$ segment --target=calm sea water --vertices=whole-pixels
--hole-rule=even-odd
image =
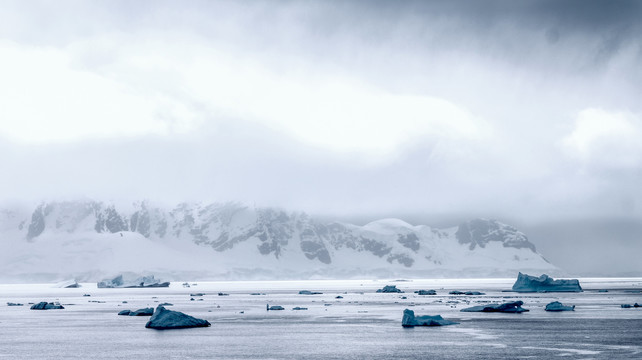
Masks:
[[[48,284],[0,285],[0,358],[17,359],[365,359],[518,359],[541,358],[588,359],[642,359],[642,309],[621,309],[620,304],[642,302],[642,278],[620,279],[580,279],[585,292],[520,294],[505,291],[512,287],[513,279],[377,281],[201,282],[187,289],[178,282],[168,288],[150,289],[97,289],[94,283],[75,289],[57,289]],[[148,317],[116,316],[120,310],[155,306],[163,302],[173,303],[169,308],[211,321],[212,327],[204,328],[160,331],[143,328]],[[405,308],[413,309],[417,315],[440,315],[461,324],[445,327],[419,327],[408,329],[400,327],[402,312]],[[491,302],[500,302],[522,300],[530,311],[522,314],[462,313],[461,308]],[[65,310],[31,311],[28,302],[58,301],[65,306]],[[576,306],[576,312],[546,313],[543,306],[555,300]],[[374,291],[389,283],[407,292],[403,294],[381,294]],[[486,296],[451,296],[448,290],[482,290]],[[418,296],[412,292],[421,289],[436,289],[437,296]],[[266,311],[266,304],[284,306],[285,311]],[[298,295],[299,290],[321,291],[322,295]],[[8,307],[5,302],[23,302],[24,307]],[[304,311],[293,311],[294,306],[307,307]],[[191,297],[190,293],[204,293],[204,296]],[[266,295],[250,295],[254,291]],[[217,296],[220,291],[229,296]]]

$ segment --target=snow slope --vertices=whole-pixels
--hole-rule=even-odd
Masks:
[[[155,207],[146,202],[139,202],[126,209],[117,209],[115,205],[91,201],[41,203],[32,210],[18,209],[0,210],[0,270],[5,279],[66,279],[75,277],[83,281],[92,281],[122,272],[151,273],[174,279],[186,278],[213,279],[290,279],[298,278],[447,277],[514,276],[519,271],[532,273],[553,272],[558,269],[545,260],[523,234],[513,227],[494,220],[476,219],[451,228],[437,229],[423,225],[415,226],[398,219],[382,219],[360,226],[340,222],[320,223],[302,212],[289,213],[275,208],[253,208],[240,203],[202,204],[182,203],[170,209]]]

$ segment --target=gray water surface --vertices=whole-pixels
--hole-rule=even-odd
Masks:
[[[0,285],[0,356],[9,359],[364,359],[498,359],[558,358],[571,359],[642,359],[642,309],[621,309],[620,303],[642,303],[641,279],[604,279],[592,283],[583,281],[584,293],[548,293],[520,294],[501,291],[510,288],[512,281],[483,280],[417,280],[405,282],[364,281],[252,282],[201,283],[186,289],[177,283],[168,288],[144,289],[97,289],[93,283],[78,289],[56,289],[46,285]],[[213,326],[205,328],[159,331],[144,328],[148,317],[117,316],[118,311],[158,305],[163,302],[174,303],[168,308],[209,320]],[[417,315],[440,315],[461,324],[443,327],[401,328],[402,311],[406,308],[414,310]],[[491,302],[513,301],[520,299],[530,311],[522,314],[462,313],[461,308]],[[549,313],[542,309],[547,303],[555,300],[576,305],[575,312]],[[32,311],[27,302],[58,301],[66,306],[64,310]],[[388,283],[407,291],[403,294],[383,294],[373,292]],[[448,296],[451,289],[484,291],[486,296]],[[411,292],[421,289],[436,289],[437,296],[419,296]],[[286,307],[285,311],[266,311],[267,303]],[[303,289],[322,291],[322,295],[297,295]],[[23,307],[6,307],[8,301],[25,303]],[[206,293],[191,302],[190,293]],[[295,306],[308,307],[308,311],[292,311]],[[598,288],[610,288],[609,293],[597,292]],[[230,296],[217,296],[218,292],[228,292]],[[267,295],[249,295],[253,291]]]

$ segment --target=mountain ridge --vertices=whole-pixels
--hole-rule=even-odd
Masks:
[[[495,220],[475,219],[450,228],[438,229],[423,225],[412,225],[400,219],[389,218],[376,220],[361,226],[338,221],[320,222],[303,212],[291,212],[271,207],[252,207],[238,202],[216,203],[181,203],[170,208],[154,206],[148,201],[137,202],[125,210],[112,204],[90,200],[77,201],[43,202],[30,211],[0,211],[0,230],[5,238],[11,237],[14,243],[41,244],[45,241],[55,241],[80,243],[84,239],[104,239],[120,237],[147,244],[152,255],[155,247],[164,246],[184,254],[184,248],[191,248],[190,253],[197,253],[202,271],[214,277],[230,277],[274,273],[276,277],[287,276],[366,276],[387,273],[391,275],[422,276],[475,273],[480,275],[497,274],[511,275],[520,270],[552,271],[558,269],[544,259],[524,234],[513,227]],[[151,266],[148,271],[181,271],[182,265]],[[136,267],[128,263],[136,260],[118,261],[117,255],[113,262],[115,267],[121,266],[123,271]],[[83,269],[79,265],[78,272],[107,273],[118,269]],[[98,242],[103,248],[111,243]],[[69,250],[70,245],[60,245]],[[93,253],[88,248],[88,258]]]

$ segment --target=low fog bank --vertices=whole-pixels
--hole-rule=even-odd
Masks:
[[[536,245],[539,252],[550,261],[570,273],[580,276],[642,276],[642,263],[639,258],[642,253],[642,220],[633,218],[613,218],[611,219],[583,219],[542,222],[537,224],[519,226],[518,228],[527,234],[530,241]]]

